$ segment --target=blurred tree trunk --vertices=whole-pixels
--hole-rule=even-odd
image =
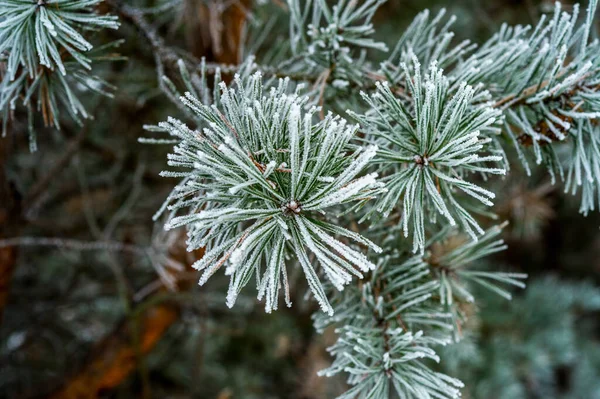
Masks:
[[[194,0],[185,0],[183,11],[183,21],[186,27],[185,33],[188,48],[197,57],[204,57],[208,60],[226,64],[240,64],[240,51],[250,0],[231,0],[227,1],[217,0],[202,1]]]

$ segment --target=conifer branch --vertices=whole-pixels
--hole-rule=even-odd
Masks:
[[[116,29],[120,26],[117,17],[109,15],[99,15],[94,9],[103,0],[84,0],[75,2],[70,0],[1,0],[0,5],[0,117],[2,123],[2,136],[6,136],[8,123],[19,101],[27,108],[29,123],[30,149],[33,153],[37,148],[35,130],[33,124],[34,110],[41,112],[45,125],[60,128],[61,113],[62,109],[76,122],[81,125],[81,120],[90,117],[77,92],[97,93],[109,97],[113,88],[108,82],[90,73],[93,61],[107,58],[103,52],[118,46],[120,42],[111,43],[94,48],[83,33],[87,31],[96,31],[104,28]],[[119,56],[111,55],[108,59],[117,60]]]

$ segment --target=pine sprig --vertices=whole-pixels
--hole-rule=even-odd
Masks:
[[[77,1],[69,0],[0,0],[0,53],[8,52],[7,67],[7,75],[10,80],[14,80],[17,76],[20,66],[26,68],[30,77],[34,78],[40,65],[52,70],[58,69],[62,75],[67,75],[67,69],[63,60],[66,54],[70,55],[73,59],[87,69],[91,69],[91,60],[84,55],[94,47],[78,30],[96,30],[104,28],[117,29],[119,25],[117,17],[109,15],[99,15],[93,12],[95,6],[103,0],[81,0]]]
[[[598,2],[591,0],[584,18],[579,17],[579,4],[574,6],[572,13],[564,12],[558,2],[551,18],[543,16],[535,27],[513,27],[503,26],[500,32],[454,70],[451,74],[455,79],[463,79],[473,84],[480,82],[490,89],[495,101],[495,106],[505,114],[504,133],[512,142],[529,176],[532,172],[527,153],[532,153],[536,165],[544,164],[550,172],[553,182],[565,179],[564,169],[569,170],[565,190],[576,193],[578,188],[583,186],[582,214],[596,207],[592,192],[596,192],[598,178],[589,166],[586,167],[585,185],[580,177],[573,179],[581,165],[580,160],[587,159],[593,149],[581,146],[582,142],[594,143],[588,140],[589,124],[595,125],[600,116],[600,103],[597,98],[600,85],[600,41],[590,39]],[[556,143],[567,143],[571,148],[571,156],[561,160],[556,153]]]
[[[371,37],[375,31],[371,21],[376,11],[385,0],[369,0],[360,2],[355,0],[339,0],[334,6],[330,7],[325,0],[311,0],[307,1],[287,0],[290,11],[290,44],[294,63],[284,62],[285,68],[290,74],[298,71],[324,74],[326,80],[335,81],[337,86],[344,87],[351,81],[360,85],[363,74],[361,66],[364,62],[364,49],[371,49],[387,51],[387,47],[384,43],[376,41]]]
[[[52,126],[59,130],[65,114],[81,126],[83,120],[90,117],[82,99],[82,93],[88,94],[93,93],[112,98],[115,87],[100,77],[87,70],[79,63],[72,59],[63,62],[67,75],[62,75],[44,67],[38,68],[31,79],[23,68],[14,80],[8,79],[5,58],[0,55],[0,119],[2,123],[2,137],[6,136],[9,122],[15,109],[20,105],[26,107],[29,121],[29,144],[31,152],[35,152],[37,148],[37,139],[33,120],[36,112],[40,113],[45,126]],[[106,60],[115,61],[123,58],[107,52],[120,46],[123,41],[115,41],[93,49],[88,54],[88,58],[93,61],[102,61]]]
[[[207,247],[206,255],[193,266],[203,272],[200,283],[204,284],[217,270],[226,265],[226,274],[231,276],[227,304],[232,307],[241,290],[255,274],[259,299],[265,298],[266,312],[277,308],[279,290],[283,285],[287,304],[291,305],[288,289],[287,266],[297,261],[303,269],[311,290],[325,312],[333,313],[309,255],[310,252],[330,282],[340,290],[353,279],[375,267],[361,251],[344,242],[349,240],[377,251],[379,247],[358,234],[333,223],[338,206],[360,205],[375,195],[383,186],[375,180],[376,174],[359,175],[376,152],[376,147],[361,148],[349,144],[358,129],[339,117],[330,115],[318,123],[313,122],[317,108],[304,111],[308,98],[300,96],[298,90],[290,94],[287,80],[280,80],[278,85],[269,90],[263,86],[262,77],[259,72],[246,79],[237,75],[233,89],[221,83],[220,105],[206,106],[188,93],[182,100],[206,125],[202,130],[192,130],[180,121],[172,119],[159,125],[180,140],[169,160],[171,166],[184,168],[183,172],[165,172],[166,176],[180,176],[184,178],[170,197],[172,210],[187,209],[186,214],[175,217],[167,224],[168,229],[188,225],[188,250]]]
[[[103,0],[84,0],[80,1],[66,0],[0,0],[0,120],[2,120],[2,136],[6,136],[8,123],[19,102],[27,108],[30,151],[34,152],[38,148],[34,124],[35,111],[41,113],[45,125],[60,129],[61,114],[68,114],[78,124],[89,116],[83,103],[79,97],[78,92],[96,93],[108,96],[113,88],[110,84],[90,72],[92,61],[100,59],[116,60],[121,58],[113,54],[108,55],[104,52],[118,46],[122,41],[117,41],[93,48],[92,44],[83,36],[84,32],[99,30],[103,28],[117,29],[120,25],[116,16],[96,14],[95,7]]]
[[[348,373],[348,382],[352,387],[340,398],[389,398],[394,390],[398,397],[417,398],[455,398],[460,396],[461,382],[432,370],[423,363],[424,359],[440,362],[435,350],[461,338],[462,315],[459,306],[472,303],[474,299],[469,291],[472,284],[478,284],[510,300],[510,294],[501,285],[510,285],[523,288],[524,274],[480,271],[478,265],[482,259],[505,249],[506,245],[499,237],[503,225],[490,228],[478,242],[460,240],[452,229],[443,230],[428,241],[424,255],[411,255],[404,240],[387,240],[383,254],[378,256],[378,265],[367,280],[342,292],[334,292],[331,298],[335,313],[331,318],[321,313],[314,316],[315,328],[322,333],[329,326],[337,326],[338,340],[329,350],[335,358],[332,366],[322,371],[320,375],[331,376],[342,373]]]
[[[377,83],[377,92],[371,95],[362,94],[372,110],[363,115],[349,111],[364,127],[372,142],[381,148],[373,162],[379,166],[388,190],[379,200],[375,209],[387,216],[396,207],[402,207],[402,223],[405,237],[412,230],[414,251],[423,251],[426,239],[425,234],[425,218],[434,211],[446,218],[450,225],[459,225],[476,240],[483,231],[477,222],[460,202],[458,190],[490,207],[495,194],[465,179],[474,173],[493,174],[504,174],[506,169],[499,163],[504,159],[499,155],[494,155],[491,137],[499,132],[496,125],[500,118],[500,112],[490,106],[489,93],[460,83],[455,89],[436,65],[432,64],[427,74],[422,77],[420,64],[414,59],[412,71],[405,65],[406,83],[411,100],[397,98],[387,83]]]
[[[424,257],[424,261],[428,264],[433,277],[439,282],[438,294],[439,302],[444,312],[450,314],[452,319],[454,341],[458,341],[462,338],[461,327],[465,318],[461,311],[461,306],[475,303],[475,298],[471,291],[473,285],[478,285],[508,300],[512,300],[512,295],[506,287],[526,288],[523,280],[527,278],[527,274],[507,272],[489,271],[482,269],[480,265],[482,259],[504,250],[508,247],[500,235],[507,222],[489,229],[476,241],[468,240],[450,229],[446,229],[434,237],[428,251]]]
[[[423,335],[422,331],[415,333],[407,332],[400,328],[383,330],[375,328],[371,329],[363,329],[346,326],[337,331],[341,336],[335,345],[328,349],[336,357],[331,367],[321,372],[320,375],[330,376],[344,371],[350,375],[347,381],[352,387],[337,399],[368,398],[388,398],[394,395],[401,398],[448,399],[460,397],[460,390],[463,386],[461,381],[431,370],[422,362],[427,360],[439,362],[439,358],[430,346],[444,344],[444,342]]]
[[[393,396],[412,398],[458,398],[462,382],[430,369],[425,363],[429,361],[440,362],[434,348],[450,343],[450,315],[442,311],[439,303],[432,299],[440,283],[432,279],[428,265],[421,256],[412,256],[405,250],[401,254],[379,256],[378,266],[367,281],[342,292],[335,292],[333,296],[334,316],[330,317],[320,314],[314,315],[315,327],[321,332],[331,325],[337,326],[338,341],[327,350],[334,356],[333,364],[319,374],[328,377],[343,373],[349,374],[347,381],[352,387],[338,398],[388,398]]]

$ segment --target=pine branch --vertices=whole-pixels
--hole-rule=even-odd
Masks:
[[[45,125],[60,128],[61,111],[63,110],[76,122],[81,125],[81,120],[90,117],[76,92],[96,93],[110,97],[112,86],[100,78],[90,74],[92,62],[101,59],[117,60],[118,56],[112,55],[108,57],[99,54],[103,51],[118,46],[119,42],[100,46],[94,49],[91,43],[79,31],[96,31],[104,28],[115,29],[119,27],[117,17],[109,15],[99,15],[94,8],[103,0],[88,0],[76,2],[69,0],[42,0],[37,2],[28,0],[1,0],[0,6],[0,116],[3,126],[2,136],[6,136],[8,124],[19,100],[27,108],[29,125],[30,151],[34,152],[37,148],[35,130],[33,124],[35,107],[42,114]]]
[[[185,178],[176,188],[168,201],[171,210],[190,209],[185,215],[174,217],[167,225],[167,229],[188,225],[188,249],[194,249],[207,246],[207,255],[193,267],[203,271],[201,285],[229,260],[226,275],[232,275],[227,305],[232,306],[238,294],[254,273],[257,277],[259,300],[266,295],[266,311],[277,309],[278,293],[282,284],[290,307],[285,261],[291,253],[300,263],[313,293],[323,309],[330,313],[331,308],[307,254],[308,249],[314,254],[328,279],[339,289],[350,282],[352,275],[358,276],[374,267],[362,253],[333,237],[341,236],[376,250],[377,246],[357,234],[331,223],[331,208],[350,203],[361,205],[381,189],[374,173],[360,178],[356,177],[375,154],[376,147],[363,148],[348,145],[357,130],[340,118],[329,115],[317,125],[312,122],[315,107],[304,114],[302,110],[308,99],[288,91],[288,82],[283,80],[265,96],[261,74],[235,78],[235,88],[230,89],[222,82],[220,96],[212,107],[205,106],[189,92],[182,100],[195,114],[206,128],[192,131],[181,122],[171,119],[159,126],[180,140],[168,164],[189,170],[182,173],[166,173],[162,175]],[[264,265],[265,269],[262,279],[259,274]]]
[[[427,264],[417,255],[398,265],[397,259],[383,258],[379,263],[378,268],[366,282],[345,292],[336,294],[334,303],[335,315],[327,319],[324,315],[315,315],[315,326],[320,331],[332,324],[337,325],[338,342],[328,349],[335,358],[331,367],[320,372],[324,376],[331,376],[341,373],[348,373],[348,383],[353,387],[338,398],[363,398],[383,399],[395,394],[401,397],[430,398],[458,398],[462,382],[431,370],[422,361],[427,360],[440,361],[432,347],[443,345],[449,341],[440,332],[448,328],[446,324],[447,316],[431,306],[429,301],[438,284],[428,279]],[[425,335],[423,329],[430,330]]]
[[[472,203],[491,206],[495,194],[481,186],[492,175],[504,175],[508,169],[504,138],[514,141],[527,167],[521,147],[532,147],[537,163],[545,162],[560,170],[549,144],[573,134],[576,148],[568,175],[567,188],[584,185],[584,211],[594,207],[595,180],[600,168],[593,159],[600,158],[593,122],[598,116],[598,43],[587,40],[597,2],[591,1],[585,24],[578,27],[578,17],[557,11],[552,22],[541,21],[535,29],[505,27],[479,49],[467,41],[452,47],[451,19],[445,24],[443,12],[430,20],[428,12],[417,17],[381,68],[373,71],[364,56],[364,48],[385,50],[385,46],[373,41],[370,21],[380,2],[339,1],[334,8],[322,1],[301,3],[290,0],[290,58],[275,66],[258,66],[250,59],[239,67],[232,88],[220,82],[221,65],[201,63],[190,68],[184,60],[177,63],[187,93],[182,97],[174,83],[164,78],[170,98],[181,97],[195,128],[172,118],[149,131],[169,133],[175,146],[168,165],[179,169],[162,175],[181,179],[161,211],[171,212],[167,228],[187,226],[189,250],[206,247],[207,255],[194,266],[202,272],[201,285],[222,267],[230,278],[227,305],[232,306],[242,288],[255,277],[259,299],[265,298],[267,313],[277,308],[280,288],[290,306],[287,267],[300,264],[310,289],[326,314],[316,315],[317,329],[337,323],[341,337],[331,350],[336,358],[326,375],[347,371],[352,388],[341,397],[388,397],[393,390],[401,397],[458,397],[461,383],[430,370],[419,359],[438,359],[431,346],[459,339],[466,314],[463,308],[475,301],[470,286],[479,285],[509,299],[508,286],[522,287],[524,275],[465,269],[474,261],[504,249],[499,227],[484,232],[475,216],[484,213]],[[382,251],[364,236],[339,225],[358,227],[349,215],[376,197],[375,205],[365,210],[365,219],[379,212],[389,225],[374,219],[374,229],[390,229],[376,239],[377,243],[397,242],[399,232],[412,237],[414,257],[399,257],[394,247],[375,262],[363,254],[364,247]],[[445,230],[435,235],[438,214],[448,226],[458,225],[472,239],[447,248],[454,238]],[[344,105],[361,126],[361,132],[333,114],[326,114],[324,106],[336,111]],[[313,86],[307,97],[300,97],[300,87],[288,91],[289,79],[271,79],[286,75]],[[161,64],[161,39],[147,35]],[[367,273],[367,283],[341,291],[356,276],[362,279]],[[210,91],[205,75],[213,73],[219,90]],[[431,240],[444,248],[441,253],[425,250]],[[320,275],[327,277],[331,293],[326,293]],[[366,106],[355,101],[359,87]],[[145,142],[162,143],[167,141],[146,138]],[[331,213],[347,206],[346,213]]]
[[[52,70],[58,69],[63,76],[67,74],[62,54],[68,53],[73,59],[87,69],[91,69],[91,60],[84,56],[84,52],[89,52],[93,47],[75,28],[97,30],[103,28],[117,29],[119,25],[116,17],[108,15],[98,15],[93,13],[93,8],[103,0],[87,0],[76,2],[69,0],[41,0],[36,2],[28,0],[1,0],[0,5],[0,53],[8,52],[7,65],[8,80],[14,81],[21,66],[27,69],[30,78],[34,78],[36,72],[41,65]],[[35,51],[31,48],[35,45]]]
[[[490,146],[493,136],[500,132],[496,125],[501,113],[491,107],[489,94],[463,84],[455,92],[451,91],[450,82],[433,63],[428,73],[421,78],[421,65],[414,58],[412,74],[407,66],[403,66],[411,102],[395,97],[387,84],[377,84],[378,91],[370,96],[362,94],[371,109],[363,116],[349,111],[364,127],[369,135],[366,140],[381,148],[373,162],[379,169],[388,190],[374,209],[387,216],[401,203],[404,235],[408,236],[410,222],[413,236],[413,251],[423,251],[425,243],[425,219],[430,208],[446,218],[450,225],[458,224],[476,240],[483,231],[454,194],[459,190],[489,207],[495,194],[466,180],[470,173],[505,174],[504,167],[492,167],[504,159]]]
[[[406,245],[395,240],[388,242],[384,256],[379,257],[378,266],[361,285],[333,295],[334,317],[316,313],[314,319],[316,329],[321,332],[331,325],[337,326],[338,342],[328,350],[336,357],[332,366],[320,373],[326,377],[346,372],[351,389],[339,398],[367,397],[377,399],[390,397],[392,390],[400,397],[426,398],[430,397],[453,398],[460,396],[461,382],[430,370],[419,359],[440,360],[434,350],[460,337],[460,327],[465,317],[461,312],[460,305],[474,302],[473,295],[469,293],[469,284],[478,284],[509,300],[511,295],[500,285],[525,286],[520,280],[527,277],[521,274],[472,270],[473,265],[482,259],[506,248],[502,240],[497,239],[503,225],[491,229],[477,242],[461,240],[449,229],[430,239],[426,254],[413,256],[403,249]],[[395,236],[387,229],[380,229],[384,235]]]

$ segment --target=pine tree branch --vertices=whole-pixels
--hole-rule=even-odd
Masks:
[[[147,249],[139,246],[112,241],[85,241],[65,238],[51,237],[15,237],[13,238],[0,239],[0,249],[6,248],[27,246],[36,247],[50,247],[73,250],[80,251],[112,251],[133,253],[139,255],[147,255]]]

